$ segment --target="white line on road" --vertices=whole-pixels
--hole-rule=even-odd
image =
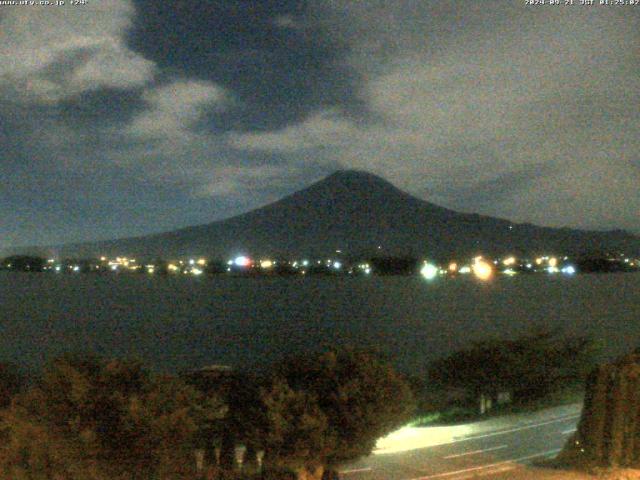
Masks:
[[[472,478],[477,478],[482,476],[493,475],[510,471],[515,470],[518,466],[510,465],[505,465],[505,466],[494,469],[489,470],[485,472],[475,473],[461,477],[456,477],[456,480],[464,480]]]
[[[563,449],[557,449],[548,451],[530,455],[485,465],[474,467],[472,467],[460,470],[448,472],[413,478],[409,480],[426,480],[438,478],[448,477],[475,471],[488,469],[494,467],[503,466],[514,462],[518,462],[540,457],[550,456],[561,451]]]
[[[503,449],[508,447],[508,445],[504,444],[506,445],[502,445],[485,449],[478,450],[456,454],[449,455],[442,457],[445,459],[450,459],[465,456],[477,454],[487,452]]]
[[[577,431],[577,429],[575,428],[567,430],[561,432],[562,435],[565,435],[573,433]]]
[[[339,471],[338,473],[344,475],[356,473],[371,471],[373,469],[370,467],[364,467],[366,468],[361,468],[346,470]]]

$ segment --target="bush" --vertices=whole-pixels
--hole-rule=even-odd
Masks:
[[[15,398],[10,408],[3,413],[1,419],[3,441],[0,447],[0,471],[2,478],[62,478],[70,480],[193,478],[195,465],[193,457],[193,442],[197,429],[197,418],[202,409],[197,392],[174,378],[153,376],[136,362],[103,361],[93,357],[65,356],[54,361],[48,366],[38,384]]]

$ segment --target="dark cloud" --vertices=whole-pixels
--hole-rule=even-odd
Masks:
[[[638,229],[640,166],[640,91],[635,87],[640,69],[636,46],[640,38],[640,10],[632,8],[527,8],[519,2],[442,2],[317,0],[174,2],[102,0],[82,9],[6,9],[0,18],[0,247],[142,234],[220,219],[272,201],[340,167],[370,169],[420,197],[454,208],[552,226]]]
[[[225,125],[237,130],[269,130],[300,120],[313,111],[338,105],[359,104],[354,92],[357,87],[357,72],[341,59],[347,54],[349,45],[340,43],[326,27],[308,16],[305,4],[299,1],[266,1],[262,2],[227,0],[196,2],[166,3],[144,0],[135,3],[143,15],[139,15],[129,37],[130,46],[172,74],[210,80],[232,92],[241,102],[241,108],[227,116]]]

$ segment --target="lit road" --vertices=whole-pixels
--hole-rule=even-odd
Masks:
[[[403,429],[378,443],[378,448],[373,455],[340,469],[340,479],[347,480],[459,480],[474,478],[507,479],[517,469],[527,464],[556,456],[576,428],[582,404],[574,404],[545,410],[531,414],[509,416],[471,424],[451,427],[436,427]]]

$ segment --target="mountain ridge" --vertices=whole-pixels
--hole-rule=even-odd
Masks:
[[[274,202],[235,216],[206,224],[191,226],[167,232],[121,239],[65,245],[45,248],[50,253],[62,256],[130,255],[152,257],[169,257],[195,255],[226,258],[239,254],[283,256],[324,256],[339,250],[351,255],[403,255],[441,257],[479,253],[491,254],[553,251],[561,253],[610,250],[629,250],[640,253],[640,237],[623,231],[608,232],[546,227],[516,223],[505,219],[455,211],[412,196],[379,176],[360,170],[338,170],[321,180]]]

